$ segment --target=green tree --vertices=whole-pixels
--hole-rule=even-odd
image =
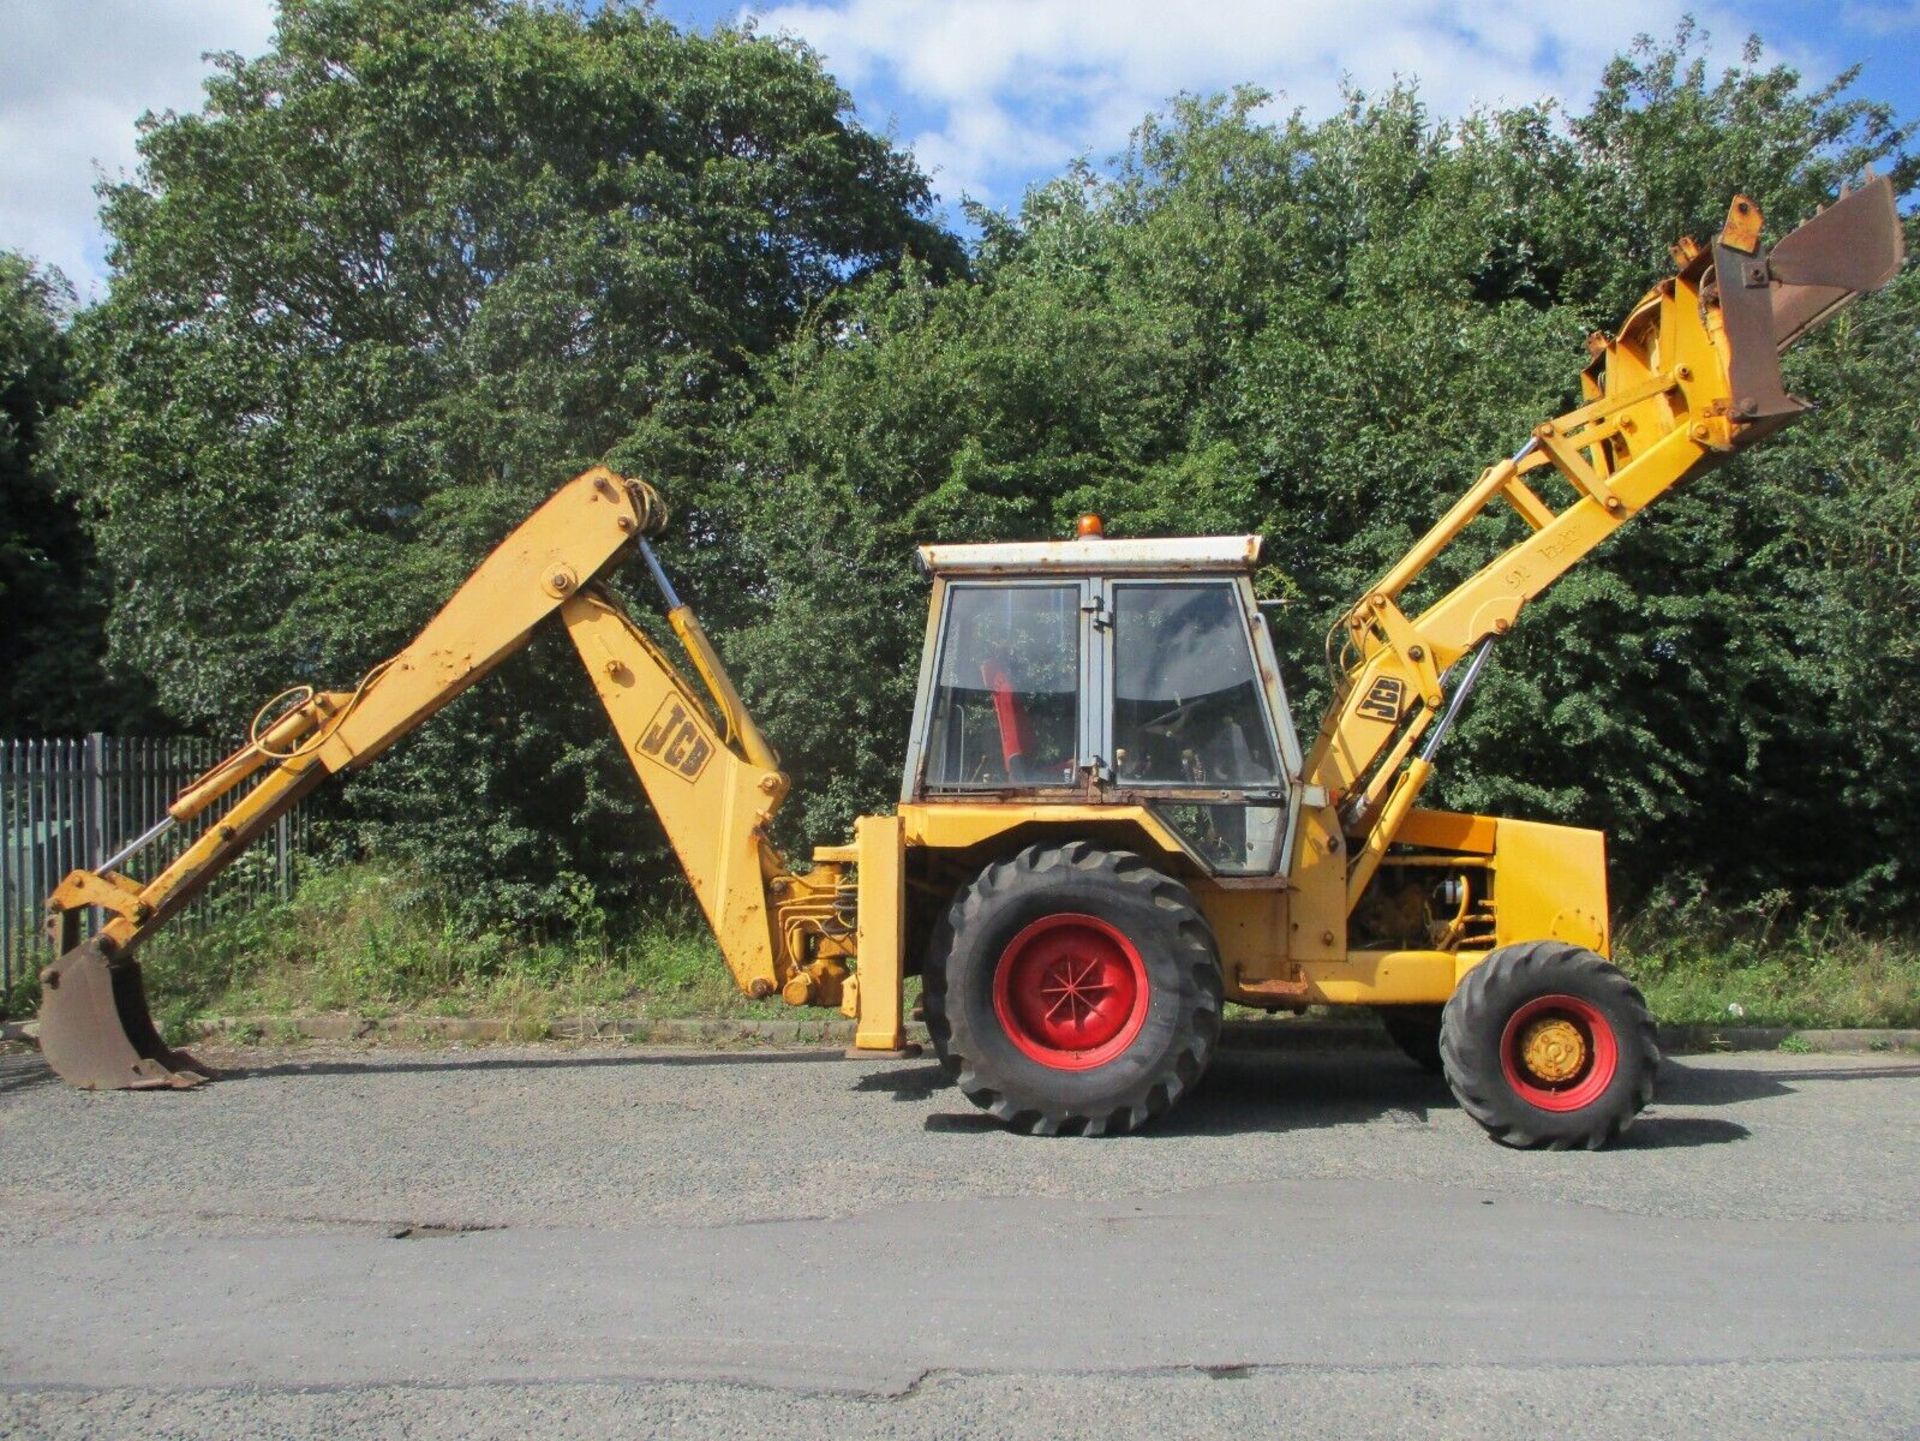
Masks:
[[[46,453],[47,430],[73,398],[74,385],[65,324],[74,304],[73,294],[59,273],[42,271],[18,253],[0,252],[0,610],[7,618],[0,636],[0,736],[75,734],[97,728],[115,728],[148,718],[140,687],[110,680],[104,668],[106,593],[93,548],[71,499],[61,494]]]
[[[908,566],[917,539],[1062,535],[1078,509],[1099,509],[1117,534],[1260,530],[1268,536],[1266,587],[1290,602],[1278,620],[1282,665],[1307,729],[1328,694],[1321,645],[1330,623],[1493,460],[1515,449],[1536,422],[1574,405],[1587,332],[1611,324],[1665,268],[1671,240],[1716,229],[1736,188],[1759,197],[1782,234],[1845,177],[1875,162],[1907,189],[1920,175],[1890,112],[1761,64],[1757,41],[1730,70],[1711,73],[1687,25],[1667,47],[1642,40],[1610,67],[1589,110],[1567,116],[1544,104],[1435,122],[1412,83],[1349,103],[1331,119],[1260,121],[1261,94],[1182,99],[1144,125],[1111,177],[1081,168],[1030,194],[1017,217],[985,215],[974,275],[942,286],[911,275],[878,277],[816,313],[804,334],[765,367],[772,398],[738,432],[758,488],[742,491],[739,529],[766,582],[766,605],[737,646],[746,675],[801,774],[799,828],[818,835],[893,793],[924,590]],[[1436,800],[1607,827],[1626,901],[1662,883],[1705,878],[1733,896],[1783,886],[1885,913],[1914,908],[1910,876],[1920,739],[1909,701],[1916,615],[1915,293],[1912,274],[1801,349],[1791,373],[1826,412],[1670,500],[1549,593],[1506,641],[1446,759]],[[1458,578],[1518,535],[1516,519],[1493,516],[1438,567],[1437,584]]]
[[[64,432],[63,456],[120,578],[111,626],[115,657],[155,677],[166,705],[190,724],[241,726],[257,701],[295,680],[347,681],[401,645],[493,543],[567,474],[600,459],[662,482],[679,507],[696,588],[725,590],[724,540],[704,523],[706,492],[725,481],[714,438],[749,397],[750,360],[784,338],[805,306],[837,284],[918,254],[938,268],[958,260],[953,242],[926,221],[926,182],[908,159],[852,121],[848,99],[802,46],[729,29],[693,36],[625,3],[556,6],[507,0],[285,0],[269,54],[217,57],[201,111],[145,118],[138,180],[103,188],[112,275],[106,298],[77,327],[94,382]],[[550,913],[568,871],[619,885],[653,843],[569,648],[545,642],[349,788],[350,837],[417,855],[464,881],[480,909],[529,917]]]

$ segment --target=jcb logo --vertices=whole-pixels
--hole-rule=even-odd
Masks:
[[[712,754],[712,747],[689,715],[683,703],[670,696],[663,703],[648,731],[637,744],[639,751],[688,781],[697,779]]]
[[[1404,694],[1404,682],[1392,677],[1379,677],[1371,686],[1366,696],[1357,708],[1359,714],[1372,719],[1388,723],[1398,722]]]

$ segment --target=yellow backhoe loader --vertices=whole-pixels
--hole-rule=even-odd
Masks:
[[[1337,690],[1310,746],[1300,745],[1252,581],[1261,538],[1105,539],[1091,516],[1071,541],[923,546],[932,600],[898,808],[857,820],[852,843],[817,849],[805,870],[788,865],[766,834],[790,782],[650,545],[666,514],[651,488],[597,468],[563,486],[491,554],[410,645],[345,692],[294,691],[256,723],[253,741],[181,793],[160,825],[97,870],[69,874],[48,902],[58,958],[42,975],[41,1047],[61,1077],[87,1088],[190,1086],[211,1073],[155,1033],[133,951],[281,813],[333,774],[365,765],[512,654],[551,616],[568,631],[742,990],[853,1016],[858,1052],[903,1049],[903,980],[918,971],[931,1040],[964,1094],[1013,1128],[1034,1132],[1126,1133],[1173,1106],[1209,1066],[1225,1001],[1274,1010],[1321,1004],[1377,1007],[1408,1053],[1442,1070],[1466,1110],[1498,1140],[1515,1146],[1599,1147],[1649,1101],[1658,1060],[1653,1023],[1638,991],[1611,964],[1604,836],[1594,831],[1420,807],[1438,751],[1495,644],[1533,598],[1630,518],[1692,475],[1793,420],[1805,407],[1783,390],[1778,351],[1900,267],[1903,235],[1886,180],[1857,188],[1768,250],[1756,206],[1737,197],[1715,242],[1675,246],[1676,271],[1636,304],[1615,337],[1593,336],[1581,406],[1539,426],[1515,455],[1494,465],[1333,627]],[[1474,520],[1497,501],[1519,513],[1525,537],[1414,614],[1401,597]],[[622,610],[601,580],[636,553],[657,583],[684,667]],[[150,880],[117,869],[174,824],[204,829]],[[207,823],[211,804],[246,785],[230,811]]]

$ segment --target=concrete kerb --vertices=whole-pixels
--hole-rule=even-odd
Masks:
[[[395,1016],[378,1019],[336,1014],[212,1018],[195,1025],[196,1039],[212,1042],[265,1039],[271,1041],[501,1043],[505,1042],[622,1040],[644,1043],[719,1046],[845,1046],[851,1043],[853,1023],[837,1016],[804,1015],[786,1019],[573,1016],[547,1023],[492,1017]],[[1820,1029],[1757,1026],[1733,1027],[1687,1025],[1660,1027],[1659,1044],[1666,1054],[1778,1050],[1784,1045],[1819,1052],[1920,1051],[1920,1028]],[[1232,1049],[1392,1049],[1381,1028],[1370,1020],[1309,1019],[1231,1020],[1223,1027],[1222,1047]],[[924,1027],[909,1025],[909,1039],[926,1043]]]

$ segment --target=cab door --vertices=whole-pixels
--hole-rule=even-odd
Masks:
[[[1285,716],[1264,628],[1247,582],[1240,577],[1111,578],[1096,582],[1095,607],[1100,689],[1088,694],[1097,721],[1093,743],[1111,798],[1145,803],[1158,813],[1208,871],[1223,876],[1272,876],[1284,865],[1291,819],[1289,776],[1298,772],[1298,750]]]
[[[904,799],[983,792],[1084,790],[1085,772],[1101,765],[1088,697],[1102,694],[1105,657],[1096,638],[1095,582],[1076,577],[938,582],[931,642],[927,648],[903,790]]]

